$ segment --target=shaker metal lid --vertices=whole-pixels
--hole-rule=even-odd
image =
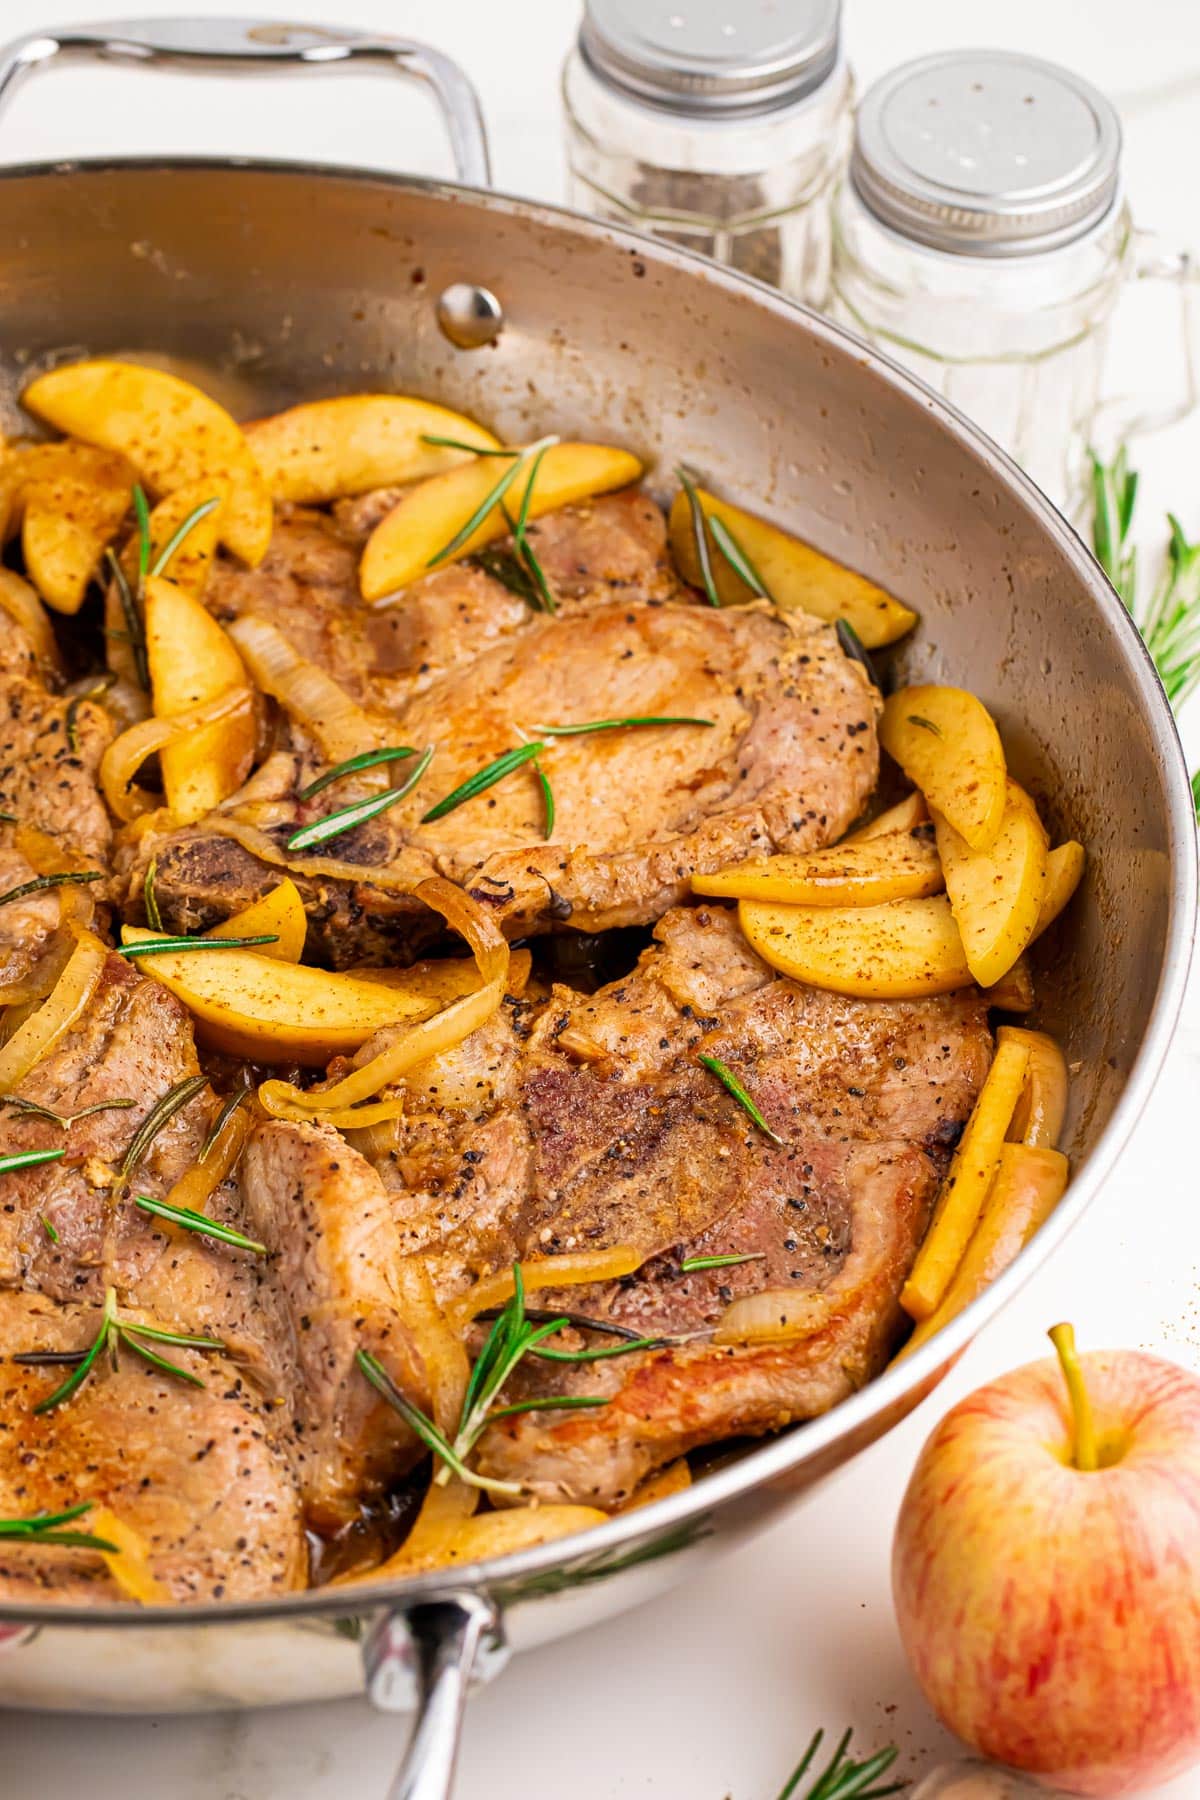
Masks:
[[[915,59],[874,84],[859,105],[850,176],[862,201],[877,218],[900,233],[939,250],[983,256],[1013,255],[1052,248],[1078,237],[1108,213],[1118,190],[1121,141],[1120,121],[1112,104],[1086,81],[1064,68],[1024,54],[986,50],[965,50]]]
[[[802,99],[823,83],[838,61],[840,0],[587,0],[579,40],[583,56],[595,75],[641,100],[677,114],[729,117],[764,112]]]

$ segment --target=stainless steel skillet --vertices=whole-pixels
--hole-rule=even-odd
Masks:
[[[245,416],[311,395],[375,387],[420,393],[475,413],[515,441],[532,427],[629,443],[660,471],[681,460],[913,602],[923,622],[904,663],[970,684],[999,717],[1017,774],[1034,785],[1057,826],[1089,845],[1089,881],[1040,970],[1041,1011],[1080,1066],[1069,1130],[1076,1177],[1057,1214],[1011,1272],[936,1341],[827,1416],[741,1455],[679,1496],[578,1538],[463,1571],[251,1605],[146,1611],[29,1606],[0,1609],[0,1702],[10,1706],[131,1711],[270,1704],[366,1691],[382,1709],[424,1708],[395,1796],[430,1800],[449,1791],[458,1719],[469,1682],[496,1672],[510,1650],[547,1641],[652,1597],[760,1526],[913,1409],[969,1340],[1063,1238],[1093,1198],[1148,1094],[1169,1042],[1185,982],[1195,912],[1195,834],[1189,788],[1170,712],[1136,633],[1096,566],[1064,521],[990,442],[917,383],[844,333],[761,286],[677,251],[556,210],[486,192],[487,154],[477,107],[460,71],[430,50],[404,41],[251,21],[140,21],[44,34],[0,53],[0,104],[31,70],[68,55],[220,69],[392,67],[430,82],[443,103],[464,187],[341,170],[230,161],[81,163],[0,170],[0,411],[16,426],[16,396],[33,366],[90,352],[153,352],[196,372]]]

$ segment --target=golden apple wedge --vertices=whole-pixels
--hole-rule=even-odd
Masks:
[[[145,633],[155,717],[168,718],[250,684],[246,670],[231,639],[197,599],[161,577],[150,576],[145,583]],[[167,745],[159,752],[166,803],[176,823],[189,824],[202,817],[236,791],[249,773],[256,741],[252,709],[239,716],[206,725]]]
[[[274,498],[304,504],[317,504],[431,476],[471,460],[470,452],[427,442],[428,437],[444,437],[481,450],[498,450],[500,441],[470,418],[429,402],[400,395],[358,394],[302,404],[245,426],[246,440]]]
[[[779,902],[803,906],[858,907],[936,894],[944,885],[942,868],[927,828],[925,837],[913,832],[893,832],[854,844],[843,844],[807,853],[783,854],[746,861],[709,874],[692,876],[692,892],[705,896]]]
[[[957,688],[926,684],[900,689],[887,698],[880,725],[880,742],[924,796],[930,808],[941,813],[975,851],[989,850],[1000,829],[1005,809],[1006,763],[999,733],[988,711],[974,695]]]

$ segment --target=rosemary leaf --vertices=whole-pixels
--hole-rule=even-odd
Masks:
[[[152,857],[147,867],[143,887],[143,901],[148,927],[153,930],[162,932],[163,925],[156,892],[157,866],[157,857]]]
[[[487,545],[466,559],[534,609],[540,610],[541,600],[536,587],[514,548],[499,545]]]
[[[662,1347],[664,1339],[631,1335],[622,1341],[611,1345],[575,1351],[554,1350],[540,1344],[528,1353],[539,1359],[560,1362],[566,1364],[584,1364]]]
[[[51,1243],[58,1244],[60,1240],[60,1235],[50,1219],[46,1215],[42,1215],[41,1222],[46,1236]]]
[[[707,521],[695,485],[680,465],[675,471],[687,497],[690,510],[695,547],[705,593],[710,605],[720,607],[722,603],[714,578],[708,542]]]
[[[139,1210],[216,1241],[260,1255],[268,1255],[267,1246],[193,1209],[180,1208],[147,1196],[138,1196],[136,1203]]]
[[[775,1144],[782,1145],[784,1140],[768,1126],[761,1112],[747,1091],[730,1068],[720,1059],[714,1056],[701,1054],[697,1060],[717,1078],[748,1115],[754,1124]]]
[[[150,574],[156,577],[161,575],[178,549],[197,524],[217,508],[222,503],[218,495],[199,505],[181,522],[162,549],[149,570]],[[149,553],[149,545],[147,541],[147,557]]]
[[[880,680],[874,664],[853,626],[846,619],[837,619],[835,629],[837,638],[844,654],[861,665],[872,685],[882,691]]]
[[[102,1351],[107,1347],[116,1315],[115,1290],[109,1289],[106,1294],[100,1325],[97,1334],[70,1376],[49,1395],[35,1405],[32,1410],[35,1415],[44,1415],[63,1403],[83,1385]]]
[[[466,452],[476,456],[489,457],[500,457],[515,454],[512,449],[501,447],[488,447],[471,444],[465,441],[442,435],[422,433],[419,440],[435,447],[445,447]]]
[[[63,1159],[66,1150],[59,1148],[55,1149],[32,1150],[0,1156],[0,1176],[20,1169]]]
[[[118,1174],[125,1182],[143,1160],[153,1141],[174,1115],[209,1084],[203,1073],[183,1079],[170,1088],[150,1110],[132,1137],[119,1166]]]
[[[123,568],[110,546],[105,554],[117,592],[125,625],[124,639],[129,644],[138,684],[147,691],[150,685],[148,658],[144,626]],[[113,637],[120,634],[108,633]]]
[[[735,1266],[756,1261],[765,1260],[765,1252],[757,1253],[731,1254],[693,1257],[681,1260],[678,1266],[681,1272],[689,1273]]]
[[[135,484],[132,491],[133,504],[136,517],[138,537],[137,590],[139,599],[143,595],[151,554],[151,538],[149,508],[145,493],[140,484]]]
[[[430,823],[445,816],[458,807],[486,791],[518,768],[534,760],[547,747],[543,741],[536,741],[510,749],[482,769],[477,771],[422,815],[421,823]]]
[[[934,722],[920,715],[911,714],[906,716],[908,722],[941,739],[943,735],[941,728]]]
[[[118,947],[116,954],[132,958],[178,952],[245,949],[278,942],[278,934],[261,934],[247,937],[171,937],[155,940],[145,940]]]
[[[535,728],[542,737],[564,737],[610,731],[614,729],[685,725],[704,727],[714,727],[715,721],[699,717],[676,716],[635,715],[568,725],[540,725]]]
[[[400,745],[366,752],[348,759],[327,770],[298,793],[297,799],[303,802],[309,801],[331,784],[349,775],[389,762],[406,759],[418,754],[412,747]]]
[[[64,886],[85,884],[104,879],[103,871],[87,871],[83,872],[63,872],[36,877],[0,894],[0,906],[35,894]]]
[[[434,749],[431,745],[422,755],[406,780],[397,787],[375,796],[347,805],[322,819],[297,830],[287,841],[288,850],[306,849],[327,842],[348,832],[403,800],[421,781],[434,755]]]
[[[510,468],[505,471],[467,521],[450,540],[429,558],[425,566],[431,568],[453,555],[469,540],[475,531],[501,502],[527,463],[528,458],[558,440],[549,438],[514,454]]]
[[[235,1090],[222,1104],[205,1138],[197,1157],[197,1162],[203,1165],[232,1115],[250,1098],[251,1089],[247,1084]]]
[[[227,1347],[223,1341],[206,1335],[194,1335],[170,1332],[156,1327],[147,1326],[140,1322],[124,1325],[124,1329],[131,1330],[141,1337],[179,1347],[218,1351],[224,1351]]]
[[[553,1395],[533,1398],[492,1410],[488,1415],[488,1424],[496,1420],[535,1411],[592,1409],[609,1405],[608,1397],[599,1396],[573,1396]]]
[[[163,1357],[140,1341],[131,1327],[119,1326],[116,1335],[122,1345],[128,1348],[162,1373],[168,1374],[198,1388],[204,1388],[206,1384],[199,1376]]]
[[[549,446],[547,443],[539,450],[533,462],[513,531],[514,544],[517,552],[536,587],[544,610],[553,616],[557,611],[557,605],[539,561],[528,539],[527,530],[530,508],[540,467]]]
[[[715,544],[736,575],[758,598],[773,599],[762,578],[746,553],[726,524],[716,513],[708,515],[708,525]]]
[[[17,1109],[33,1116],[45,1119],[66,1130],[78,1120],[108,1110],[132,1108],[136,1103],[132,1098],[121,1098],[93,1103],[69,1114],[60,1114],[38,1102],[14,1095],[0,1097],[0,1104]]]
[[[535,761],[533,765],[534,772],[541,789],[543,801],[543,840],[548,841],[552,840],[556,818],[556,806],[551,783],[540,763]]]

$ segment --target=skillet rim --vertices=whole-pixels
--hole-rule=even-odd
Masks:
[[[301,1590],[266,1600],[171,1605],[160,1608],[0,1601],[0,1625],[174,1632],[196,1626],[282,1623],[363,1615],[427,1602],[455,1589],[496,1592],[520,1603],[522,1583],[575,1563],[598,1563],[608,1554],[644,1545],[649,1560],[657,1540],[694,1524],[698,1541],[709,1518],[744,1494],[772,1484],[915,1394],[895,1424],[932,1392],[953,1363],[1056,1249],[1090,1206],[1143,1112],[1174,1035],[1192,962],[1197,901],[1197,832],[1190,782],[1176,721],[1150,654],[1122,601],[1074,528],[999,445],[916,376],[852,332],[767,284],[692,252],[558,205],[436,178],[396,174],[352,165],[279,158],[153,155],[45,160],[0,166],[0,183],[111,173],[201,171],[340,180],[466,204],[577,232],[749,297],[786,319],[800,318],[808,332],[840,355],[854,355],[910,403],[936,416],[943,430],[1019,501],[1077,575],[1081,589],[1115,635],[1161,761],[1166,792],[1170,869],[1170,907],[1161,965],[1148,1024],[1112,1114],[1058,1208],[1010,1268],[953,1321],[899,1367],[891,1367],[830,1411],[743,1452],[683,1492],[570,1537],[454,1569],[339,1588]]]

